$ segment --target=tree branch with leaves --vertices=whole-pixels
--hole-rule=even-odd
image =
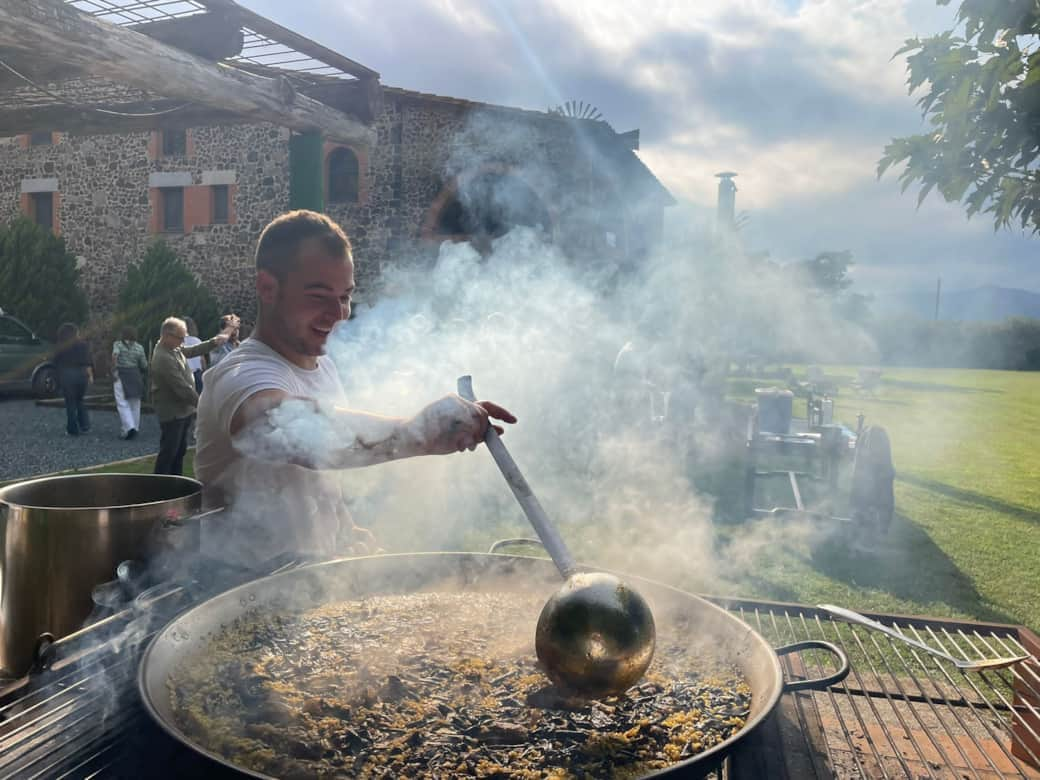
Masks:
[[[904,193],[912,184],[919,184],[918,207],[934,189],[949,202],[963,202],[969,217],[981,213],[992,215],[996,229],[1018,225],[1035,233],[1040,232],[1040,18],[1040,0],[966,0],[959,6],[956,28],[928,38],[910,38],[894,56],[907,55],[909,94],[924,90],[917,103],[932,130],[928,133],[893,139],[878,164],[879,179],[891,166],[906,164],[899,176]],[[946,6],[950,0],[936,0]]]

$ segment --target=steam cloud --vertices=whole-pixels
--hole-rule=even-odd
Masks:
[[[545,507],[580,560],[711,591],[718,563],[711,522],[713,498],[697,493],[689,479],[691,461],[709,465],[738,446],[721,397],[728,361],[732,354],[802,352],[838,360],[872,354],[870,339],[858,328],[832,319],[826,307],[807,305],[806,294],[778,274],[766,274],[732,242],[708,235],[678,246],[663,246],[631,275],[603,263],[581,263],[565,256],[541,229],[518,227],[495,241],[484,258],[470,244],[443,244],[434,267],[420,263],[384,268],[380,298],[337,328],[328,345],[353,409],[409,417],[435,398],[455,390],[456,376],[472,373],[478,397],[502,403],[520,418],[504,439]],[[325,475],[339,482],[357,524],[372,528],[382,546],[391,551],[485,549],[496,538],[534,536],[485,450],[453,456],[422,458]],[[449,172],[475,167],[492,155],[510,155],[531,145],[529,137],[504,138],[479,127],[461,134],[448,165]],[[316,447],[327,447],[331,432],[313,417],[313,406],[286,407],[274,421],[287,433],[313,430]],[[547,161],[531,153],[522,176],[529,181],[543,180]]]

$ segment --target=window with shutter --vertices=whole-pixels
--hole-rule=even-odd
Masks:
[[[327,172],[328,202],[333,203],[356,203],[359,198],[359,161],[352,149],[341,147],[334,150],[328,157]]]
[[[184,232],[184,188],[177,187],[175,188],[165,188],[161,189],[162,211],[162,218],[161,229],[165,232]]]
[[[230,204],[230,194],[228,185],[214,185],[212,188],[212,211],[211,220],[212,224],[225,224],[229,222]]]
[[[162,156],[168,156],[185,157],[187,152],[187,130],[164,130],[161,132],[162,140]]]
[[[32,211],[32,218],[39,225],[49,230],[54,230],[54,201],[53,192],[38,192],[31,195]]]

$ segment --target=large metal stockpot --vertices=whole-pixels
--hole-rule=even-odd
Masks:
[[[148,558],[166,520],[196,513],[201,506],[201,482],[178,476],[130,474],[99,474],[43,478],[19,483],[0,489],[0,677],[18,677],[30,670],[40,636],[60,637],[79,629],[92,610],[91,590],[97,584],[111,580],[121,560]]]
[[[238,766],[227,757],[207,750],[180,727],[168,688],[178,666],[191,667],[194,659],[206,655],[210,642],[237,619],[246,615],[300,610],[374,594],[411,593],[426,590],[482,592],[534,588],[549,595],[559,587],[559,575],[553,563],[543,559],[495,554],[453,553],[424,553],[362,557],[321,563],[261,578],[224,592],[176,617],[153,638],[140,663],[138,681],[145,708],[158,724],[175,739],[217,763],[253,777],[266,778],[270,776]],[[744,727],[721,744],[658,772],[653,776],[699,777],[718,766],[727,753],[764,721],[786,691],[806,689],[822,690],[845,679],[850,665],[839,647],[815,639],[775,649],[746,623],[700,597],[645,579],[624,575],[651,602],[660,638],[678,617],[695,625],[689,652],[722,659],[740,669],[752,692],[751,712]],[[808,648],[826,650],[838,657],[838,671],[824,678],[786,682],[777,656]]]

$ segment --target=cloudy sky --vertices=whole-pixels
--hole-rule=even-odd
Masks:
[[[384,84],[538,110],[575,98],[595,105],[618,131],[641,128],[642,157],[680,202],[670,220],[704,222],[713,211],[717,170],[738,170],[738,210],[748,212],[747,242],[780,261],[804,258],[826,249],[849,249],[854,253],[857,288],[874,292],[929,289],[941,275],[945,289],[964,289],[985,284],[1040,290],[1040,239],[1017,232],[996,233],[987,219],[966,220],[961,207],[932,197],[917,211],[915,194],[900,195],[895,175],[876,180],[876,164],[889,138],[918,131],[922,124],[913,99],[906,95],[904,62],[891,56],[906,38],[949,28],[957,6],[940,8],[928,0],[726,0],[486,0],[326,0],[244,0],[244,4],[379,71]]]

